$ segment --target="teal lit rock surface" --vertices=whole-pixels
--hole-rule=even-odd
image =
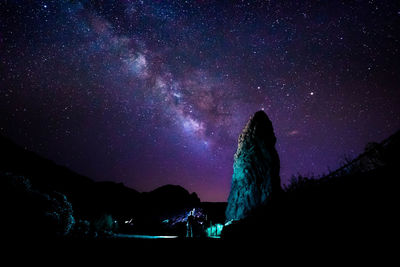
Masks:
[[[230,194],[228,200],[228,205],[226,211],[226,221],[244,219],[253,210],[261,205],[266,204],[270,199],[272,195],[281,191],[279,171],[280,169],[280,163],[278,154],[275,148],[276,139],[271,122],[267,115],[262,111],[257,111],[248,122],[238,139],[238,147],[234,157],[233,174]]]

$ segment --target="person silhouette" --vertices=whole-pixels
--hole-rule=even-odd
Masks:
[[[186,237],[191,238],[193,238],[193,232],[194,216],[194,209],[190,211],[188,216],[187,219],[187,233]]]

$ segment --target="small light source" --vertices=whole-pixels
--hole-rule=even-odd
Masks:
[[[310,92],[311,97],[313,94],[314,96],[314,92]]]

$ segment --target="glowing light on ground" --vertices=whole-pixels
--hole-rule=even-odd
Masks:
[[[179,237],[177,236],[161,236],[143,235],[137,235],[121,234],[117,234],[116,237],[120,238],[124,238],[141,239],[175,239]]]

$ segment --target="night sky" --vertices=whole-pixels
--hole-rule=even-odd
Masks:
[[[277,138],[277,149],[280,155],[282,183],[287,183],[293,174],[320,175],[338,167],[346,155],[354,157],[362,152],[367,142],[383,140],[400,128],[400,1],[221,1],[195,0],[91,1],[34,1],[0,0],[0,133],[23,146],[95,180],[120,182],[139,191],[149,191],[166,184],[179,184],[191,192],[195,191],[203,201],[226,201],[230,188],[233,160],[239,134],[251,115],[263,108],[273,123]]]

